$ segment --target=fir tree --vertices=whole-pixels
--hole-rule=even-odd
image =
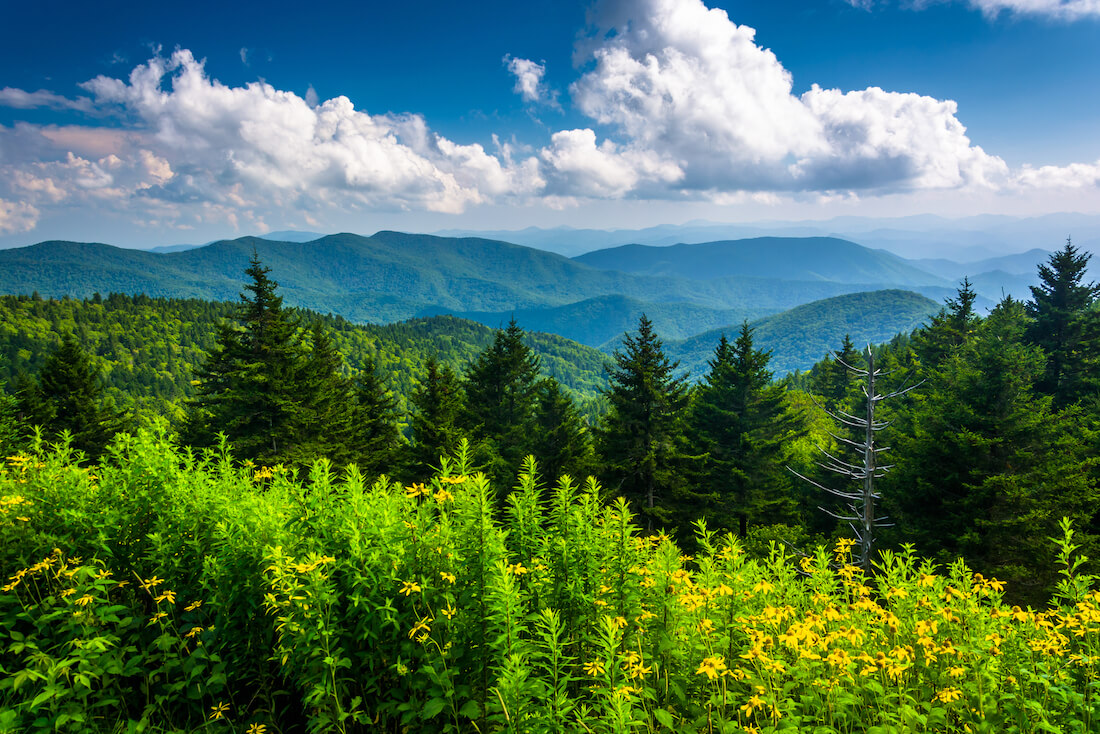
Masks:
[[[772,373],[767,369],[771,352],[754,349],[752,330],[745,322],[733,346],[722,334],[713,359],[709,361],[710,371],[693,397],[690,423],[694,449],[707,453],[695,484],[705,490],[701,509],[710,527],[730,529],[744,537],[750,524],[789,523],[793,518],[794,504],[789,473],[785,470],[786,456],[785,446],[802,433],[801,420],[787,403],[783,384],[771,384]]]
[[[848,334],[846,334],[838,351],[813,367],[810,382],[810,390],[824,401],[825,407],[831,410],[839,407],[843,408],[849,404],[858,390],[858,386],[854,380],[850,371],[844,364],[858,367],[862,365],[862,358],[856,349]]]
[[[219,328],[218,345],[198,373],[199,380],[184,435],[195,445],[211,445],[217,432],[224,433],[238,454],[264,464],[275,463],[289,456],[300,457],[303,449],[300,421],[303,405],[311,406],[313,395],[303,394],[302,374],[305,356],[296,325],[282,307],[282,299],[276,293],[277,283],[268,277],[270,269],[263,266],[255,251],[245,272],[252,278],[241,295],[235,325],[223,324]]]
[[[509,480],[518,470],[522,459],[532,451],[531,430],[536,402],[536,393],[540,366],[538,356],[523,342],[524,332],[513,319],[506,329],[497,331],[493,342],[467,369],[465,384],[466,397],[463,426],[472,435],[481,439],[479,458],[486,466],[486,470],[498,483]]]
[[[398,450],[401,444],[401,436],[398,426],[397,402],[391,391],[377,373],[372,360],[367,356],[353,382],[349,449],[351,456],[368,477],[394,471]]]
[[[532,450],[543,476],[550,482],[554,482],[564,474],[579,478],[591,470],[593,454],[588,431],[573,399],[562,390],[558,382],[551,377],[538,382],[537,396],[538,400],[534,420],[534,436]]]
[[[670,522],[673,510],[672,502],[677,483],[677,465],[683,453],[680,447],[687,396],[687,378],[674,376],[679,362],[670,362],[664,353],[662,342],[653,331],[651,322],[643,315],[636,335],[626,334],[622,349],[614,352],[615,364],[609,368],[610,384],[605,393],[609,407],[597,434],[597,452],[602,460],[606,486],[628,499],[637,511],[646,517],[648,529]]]
[[[970,283],[968,278],[964,278],[955,298],[948,298],[943,309],[934,317],[928,325],[918,330],[914,336],[913,347],[924,366],[928,369],[935,369],[954,350],[966,342],[976,329],[979,319],[973,308],[977,295]]]
[[[6,383],[0,380],[0,458],[16,452],[22,442],[22,434],[19,416],[19,408],[17,399],[6,392]]]
[[[915,542],[922,553],[935,554],[944,561],[962,556],[977,570],[1014,583],[1020,593],[1041,591],[1052,579],[1037,572],[1032,561],[1046,551],[1046,539],[1056,534],[1058,520],[1066,515],[1085,528],[1095,512],[1097,497],[1089,476],[1075,410],[1056,411],[1051,398],[1034,390],[1044,371],[1043,353],[1023,339],[1029,321],[1022,304],[1008,297],[978,327],[973,337],[948,357],[913,396],[913,414],[904,429],[893,432],[892,472],[882,481],[884,499],[902,539]]]
[[[462,386],[455,372],[448,365],[440,365],[433,356],[426,360],[426,374],[410,400],[414,409],[410,421],[412,444],[409,451],[410,469],[415,478],[424,478],[438,468],[441,456],[452,456],[463,434],[458,424],[464,409]]]
[[[102,381],[89,356],[71,334],[66,334],[59,349],[48,357],[35,379],[31,379],[22,386],[18,395],[19,409],[27,424],[40,426],[46,438],[56,442],[65,431],[71,435],[71,446],[93,460],[98,459],[115,433],[123,429],[127,420],[125,415],[105,403]]]
[[[300,401],[300,407],[293,421],[293,439],[281,459],[286,463],[304,465],[323,455],[338,467],[358,460],[353,448],[354,400],[351,381],[344,376],[345,366],[341,355],[337,352],[327,331],[319,325],[315,325],[311,330],[311,349],[299,367],[297,379],[300,396],[309,397]]]
[[[1097,315],[1092,308],[1100,289],[1096,283],[1082,284],[1091,254],[1079,252],[1068,238],[1065,246],[1049,257],[1048,263],[1039,267],[1040,285],[1031,287],[1032,301],[1027,304],[1027,312],[1034,320],[1027,331],[1027,341],[1042,348],[1047,356],[1046,368],[1037,388],[1044,393],[1053,396],[1057,406],[1067,405],[1081,398],[1089,381],[1089,367],[1095,363],[1097,347]]]

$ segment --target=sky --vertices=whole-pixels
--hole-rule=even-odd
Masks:
[[[151,247],[289,229],[325,232],[552,226],[631,228],[703,219],[724,222],[865,216],[1100,213],[1100,0],[846,0],[730,2],[687,0],[373,2],[157,3],[103,2],[11,3],[0,31],[0,247],[63,239]]]

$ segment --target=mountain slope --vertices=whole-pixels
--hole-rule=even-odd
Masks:
[[[838,347],[847,333],[857,346],[886,341],[898,333],[908,333],[939,311],[941,305],[916,293],[899,290],[884,290],[845,295],[813,302],[753,322],[755,346],[773,351],[770,368],[777,378],[795,370],[805,370]],[[709,369],[707,364],[723,332],[732,339],[740,329],[740,325],[731,325],[724,328],[712,330],[679,342],[671,342],[666,345],[669,356],[680,361],[682,369],[688,370],[694,379],[701,379]]]
[[[696,280],[685,277],[635,274],[599,269],[551,253],[502,242],[474,238],[454,239],[381,231],[370,237],[346,234],[330,235],[308,243],[276,242],[250,237],[164,254],[92,244],[51,241],[28,247],[0,251],[0,293],[38,293],[52,297],[89,297],[95,292],[144,293],[152,296],[230,300],[239,294],[241,275],[254,251],[272,271],[287,304],[341,315],[355,322],[391,322],[426,314],[451,313],[509,314],[517,310],[556,308],[601,297],[620,296],[646,302],[646,314],[674,325],[678,333],[694,333],[692,310],[682,305],[757,314],[777,311],[803,303],[844,293],[896,286],[892,281],[836,282],[818,279],[799,281],[792,276],[765,278],[735,276]]]
[[[684,339],[696,333],[747,318],[751,319],[768,314],[768,309],[715,309],[688,303],[654,303],[619,295],[596,297],[561,306],[532,309],[518,309],[506,312],[458,312],[453,315],[495,328],[513,318],[527,330],[558,334],[591,347],[599,347],[636,328],[641,315],[646,314],[654,324],[656,331],[666,339]]]
[[[888,283],[905,286],[928,285],[948,285],[941,278],[916,268],[904,260],[885,251],[871,250],[850,241],[829,237],[790,238],[786,237],[762,237],[749,239],[658,247],[642,245],[629,245],[587,253],[574,258],[578,262],[596,267],[640,274],[678,276],[702,280],[732,276],[854,283]]]

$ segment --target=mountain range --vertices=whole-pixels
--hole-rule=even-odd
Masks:
[[[944,260],[913,261],[834,237],[770,237],[657,247],[634,244],[589,252],[575,258],[497,240],[472,237],[456,238],[383,231],[370,236],[339,234],[309,239],[304,232],[293,241],[247,237],[163,253],[59,241],[0,251],[0,293],[37,293],[51,297],[89,297],[96,292],[143,293],[154,296],[231,300],[240,292],[244,270],[254,252],[271,271],[287,304],[340,315],[357,323],[386,323],[447,313],[496,328],[515,318],[526,330],[553,333],[608,352],[645,312],[668,343],[682,343],[684,365],[706,364],[692,355],[691,339],[707,342],[709,331],[734,332],[746,319],[776,345],[776,371],[808,367],[848,332],[875,342],[911,328],[954,292],[958,275],[974,268]],[[976,263],[994,274],[979,292],[1005,286],[999,272],[1018,279],[1009,288],[1026,288],[1028,264],[1044,259],[1045,251]],[[877,296],[852,299],[853,294],[874,292]],[[994,298],[983,298],[978,305],[990,306]]]

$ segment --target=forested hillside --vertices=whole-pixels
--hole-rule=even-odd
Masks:
[[[639,313],[646,313],[672,338],[686,338],[708,329],[785,310],[812,301],[848,293],[909,285],[938,301],[952,292],[936,276],[918,277],[897,262],[879,263],[887,256],[840,240],[785,240],[771,252],[767,277],[711,271],[703,279],[677,274],[645,275],[591,267],[548,252],[492,240],[380,232],[370,237],[348,234],[330,235],[311,242],[282,242],[250,237],[172,253],[126,250],[105,245],[54,241],[0,252],[0,293],[89,298],[96,292],[221,301],[236,298],[240,275],[254,251],[279,274],[281,292],[289,305],[342,316],[355,323],[384,323],[448,313],[463,316],[495,328],[519,313],[529,329],[550,331],[598,347],[633,327]],[[795,266],[807,249],[817,261],[839,258],[846,266],[826,278]],[[692,245],[705,255],[707,245]]]
[[[216,344],[218,323],[235,314],[235,303],[113,294],[82,300],[0,296],[0,380],[16,386],[19,373],[34,374],[67,332],[77,337],[102,373],[110,397],[118,406],[147,408],[158,413],[177,416],[185,399],[191,396],[195,368],[205,360]],[[375,365],[404,407],[431,356],[458,372],[493,340],[493,329],[445,315],[380,326],[355,325],[337,316],[325,316],[306,310],[294,310],[294,317],[306,331],[318,324],[327,331],[350,371],[358,371],[368,359]],[[607,356],[555,335],[530,333],[524,339],[542,360],[544,371],[565,386],[582,402],[595,398],[606,382],[603,367]]]
[[[861,346],[886,342],[899,333],[908,334],[926,322],[940,308],[934,301],[910,291],[884,290],[845,295],[806,304],[772,316],[750,321],[756,342],[761,348],[772,351],[771,369],[780,377],[797,370],[807,370],[837,347],[846,335]],[[714,345],[722,333],[732,336],[737,330],[737,326],[727,325],[722,328],[705,332],[684,340],[669,343],[668,351],[690,374],[699,375],[705,371],[707,360],[712,356]]]

